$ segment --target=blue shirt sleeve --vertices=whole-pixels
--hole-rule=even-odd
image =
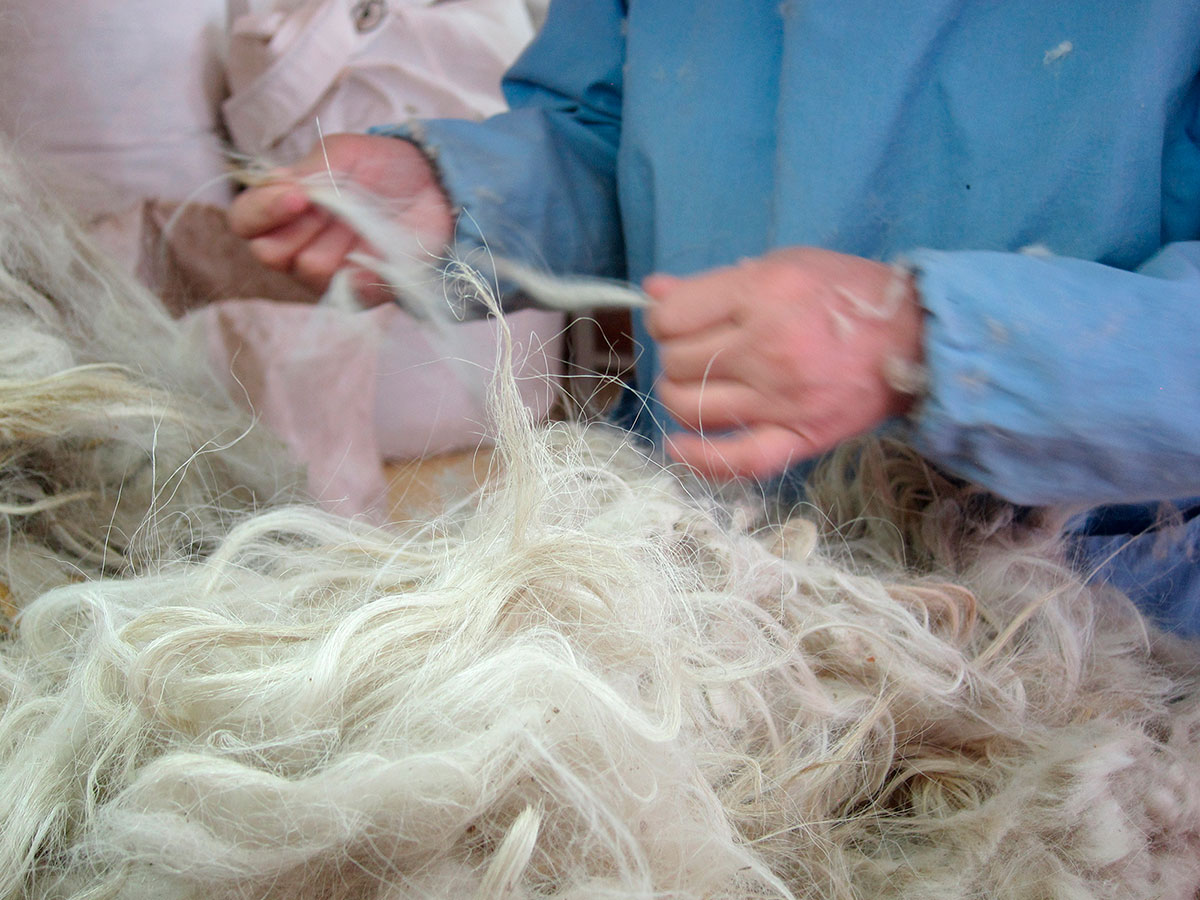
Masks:
[[[1169,244],[1133,273],[1077,259],[1007,253],[918,251],[911,255],[926,311],[926,363],[930,377],[929,396],[915,415],[914,441],[920,451],[961,476],[1022,504],[1133,502],[1200,495],[1200,241]]]

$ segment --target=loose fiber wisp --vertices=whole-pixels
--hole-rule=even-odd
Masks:
[[[287,494],[288,470],[276,447],[215,392],[179,328],[29,192],[6,159],[0,167],[0,314],[7,339],[0,369],[0,501],[5,527],[0,566],[8,618],[0,659],[0,898],[575,898],[1188,898],[1200,887],[1200,726],[1194,648],[1155,634],[1122,598],[1083,587],[1057,560],[1047,530],[935,473],[902,448],[874,443],[823,469],[808,508],[770,525],[749,501],[718,501],[645,458],[608,429],[529,425],[502,375],[493,400],[500,436],[497,472],[475,501],[437,519],[388,530],[335,518]]]

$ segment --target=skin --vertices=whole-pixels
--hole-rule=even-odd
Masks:
[[[921,364],[922,310],[911,278],[882,263],[804,246],[784,249],[687,278],[656,274],[645,281],[644,288],[654,300],[646,322],[659,347],[663,373],[657,392],[672,415],[692,432],[667,439],[673,458],[714,479],[765,478],[909,410],[914,399],[888,382],[887,367],[894,363]],[[350,228],[310,202],[299,181],[331,171],[377,197],[395,202],[397,221],[413,230],[423,245],[438,251],[451,241],[455,214],[427,157],[411,143],[389,137],[343,134],[331,136],[296,165],[274,172],[269,182],[241,193],[228,213],[231,226],[264,265],[285,272],[320,293],[351,253],[372,251]],[[356,281],[363,304],[374,305],[392,298],[364,271]]]
[[[344,266],[350,253],[373,252],[371,248],[350,228],[310,201],[298,182],[310,176],[326,176],[331,170],[340,182],[353,182],[372,196],[396,203],[397,221],[413,230],[423,246],[439,251],[451,241],[454,220],[452,208],[427,157],[411,143],[389,137],[353,134],[331,135],[295,165],[276,170],[266,184],[246,190],[236,198],[229,212],[229,223],[234,233],[248,240],[253,254],[266,266],[287,273],[318,293],[324,291],[335,272]],[[355,282],[363,305],[376,305],[391,299],[386,290],[375,284],[368,273],[362,272]]]
[[[898,364],[919,365],[922,361],[922,311],[911,276],[882,263],[814,248],[789,248],[687,278],[653,275],[643,285],[654,301],[646,322],[658,345],[663,372],[657,394],[675,419],[694,432],[670,437],[667,448],[675,459],[712,478],[765,478],[909,410],[914,398],[889,382],[888,369]]]

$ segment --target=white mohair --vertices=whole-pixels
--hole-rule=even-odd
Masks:
[[[201,346],[181,330],[156,299],[90,246],[67,216],[23,178],[20,165],[0,146],[0,422],[0,511],[5,516],[0,538],[6,590],[21,600],[61,580],[154,569],[169,559],[201,553],[205,542],[217,539],[230,515],[285,492],[293,476],[275,441],[252,431],[248,418],[230,402],[209,369]]]
[[[0,653],[0,898],[379,898],[946,898],[1188,898],[1200,887],[1200,721],[1192,647],[1154,634],[1122,598],[1084,588],[1057,560],[1046,528],[930,470],[905,449],[877,444],[829,464],[811,493],[815,504],[781,525],[749,527],[749,504],[708,499],[604,429],[530,426],[503,375],[493,398],[501,439],[497,473],[473,504],[400,533],[334,518],[307,505],[270,504],[273,474],[250,475],[273,457],[224,404],[197,400],[175,327],[143,296],[20,194],[6,165],[0,197],[0,314],[24,347],[0,350],[0,486],[8,540],[0,571],[18,609]],[[75,573],[39,586],[24,572],[35,558],[44,569]]]

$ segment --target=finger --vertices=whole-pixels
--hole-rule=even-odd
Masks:
[[[372,307],[396,301],[397,297],[391,286],[384,282],[378,273],[359,266],[352,272],[351,283],[362,307]]]
[[[653,299],[661,299],[680,285],[685,280],[677,276],[661,273],[657,273],[648,276],[643,280],[642,289]]]
[[[711,378],[726,378],[737,379],[744,364],[744,353],[735,352],[741,332],[726,323],[696,334],[669,340],[659,345],[659,359],[665,376],[672,381],[681,382]],[[738,364],[738,359],[743,359],[743,364]]]
[[[671,280],[671,287],[651,296],[656,298],[647,311],[646,323],[651,336],[660,342],[690,335],[706,329],[733,322],[738,311],[738,284],[731,270],[718,270],[692,278]],[[653,281],[663,284],[671,276],[654,276]]]
[[[781,473],[790,466],[814,455],[819,452],[805,434],[778,426],[769,425],[746,430],[733,435],[714,437],[699,435],[671,435],[666,440],[667,450],[672,458],[706,477],[717,480],[730,480],[737,478],[767,479]]]
[[[717,380],[678,383],[663,379],[656,387],[657,396],[674,418],[686,427],[697,430],[741,427],[760,422],[767,418],[764,414],[764,399],[758,391],[737,381]]]
[[[356,233],[347,226],[339,222],[331,222],[294,256],[291,266],[291,271],[295,278],[315,291],[324,291],[335,272],[345,264],[346,258],[358,241]]]
[[[259,260],[268,267],[282,271],[289,271],[296,257],[331,221],[329,214],[319,208],[313,207],[287,223],[250,241],[250,249]]]
[[[241,238],[253,239],[286,225],[302,215],[311,205],[308,196],[294,183],[287,182],[266,185],[249,189],[235,198],[228,213],[228,219],[231,230]]]

